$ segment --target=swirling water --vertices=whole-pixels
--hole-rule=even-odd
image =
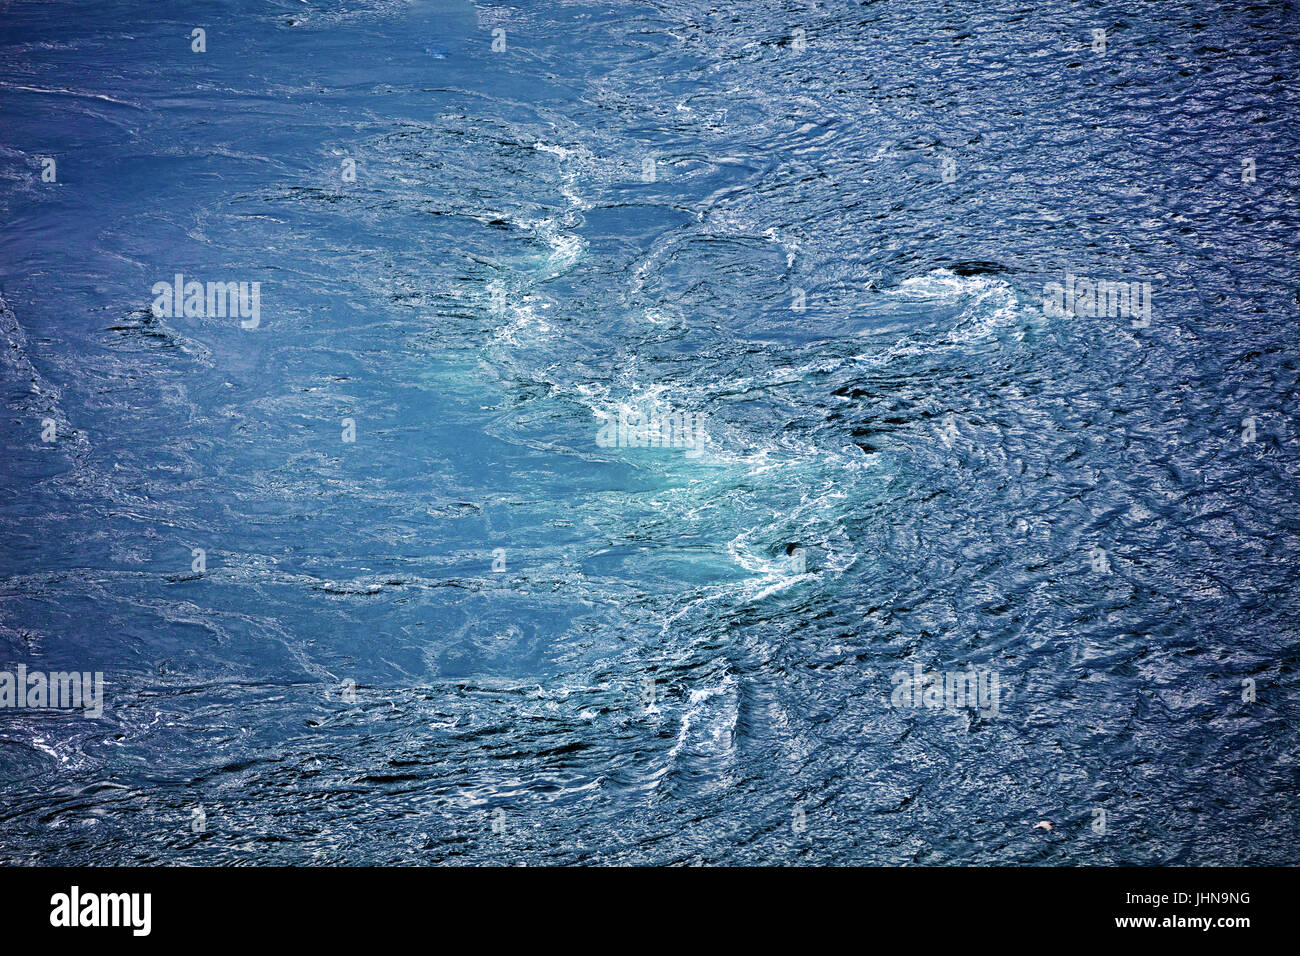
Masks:
[[[5,298],[0,556],[0,666],[104,672],[104,715],[0,709],[0,860],[45,863],[1297,863],[1297,271],[1296,5],[850,2],[647,3],[232,0],[181,11],[151,3],[0,3],[0,280]],[[261,282],[261,319],[154,314],[154,283],[186,279]],[[1061,313],[1043,295],[1066,274],[1152,284],[1151,322]],[[915,668],[997,675],[998,710],[898,706],[897,676]],[[706,438],[693,449],[628,447],[597,441],[602,413],[697,415]]]

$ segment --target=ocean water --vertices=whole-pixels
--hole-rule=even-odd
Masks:
[[[1298,864],[1298,456],[1297,9],[1294,3],[590,2],[230,0],[218,4],[0,2],[0,388],[0,669],[103,674],[103,709],[0,706],[0,860],[7,863],[360,864]],[[244,313],[164,302],[175,280],[250,284]],[[1100,311],[1086,296],[1101,281],[1116,286]]]

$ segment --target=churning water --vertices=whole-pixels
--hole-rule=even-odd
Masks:
[[[47,706],[16,686],[0,712],[0,861],[55,863],[1297,863],[1298,456],[1296,5],[852,2],[646,3],[282,0],[173,5],[0,2],[0,387],[0,668],[103,675],[103,715]]]

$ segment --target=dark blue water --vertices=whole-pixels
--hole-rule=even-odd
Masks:
[[[0,668],[104,673],[104,714],[0,707],[0,861],[50,863],[601,863],[1156,864],[1298,863],[1298,401],[1297,12],[1295,4],[695,3],[230,0],[216,4],[0,2],[0,387]],[[258,319],[157,307],[154,285],[184,281],[261,283]],[[1069,276],[1149,290],[1149,313],[1052,303]],[[906,690],[916,674],[973,674],[981,695],[930,706]],[[686,422],[687,440],[640,448],[637,422]]]

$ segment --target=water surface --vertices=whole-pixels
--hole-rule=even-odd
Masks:
[[[0,666],[104,672],[105,715],[0,711],[0,860],[42,863],[569,863],[1174,864],[1297,863],[1297,359],[1297,20],[1294,5],[850,2],[729,4],[236,0],[179,11],[153,3],[0,3],[0,287],[4,296],[0,494]],[[154,315],[152,287],[182,273],[188,280],[261,282],[258,327],[228,316]],[[1151,324],[1045,309],[1043,288],[1068,276],[1152,284]],[[999,710],[894,706],[895,674],[996,674]],[[602,415],[695,415],[706,437],[695,448],[610,447],[596,440]]]

